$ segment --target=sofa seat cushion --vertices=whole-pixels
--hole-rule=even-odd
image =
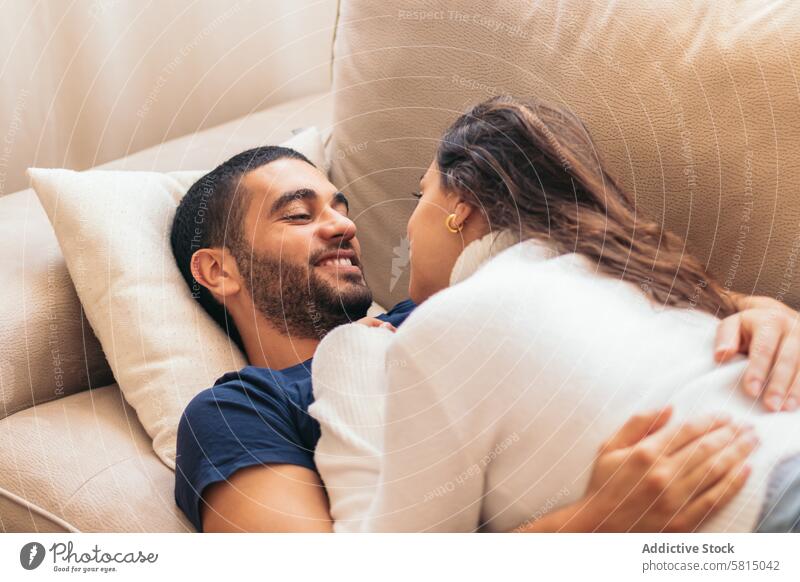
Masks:
[[[117,386],[112,385],[76,394],[19,412],[0,421],[0,525],[3,531],[66,531],[75,530],[93,532],[175,532],[194,531],[192,527],[176,507],[173,495],[174,475],[153,452],[150,439],[138,421],[132,408],[126,404]]]

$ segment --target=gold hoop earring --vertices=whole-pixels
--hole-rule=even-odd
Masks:
[[[454,233],[458,233],[462,231],[463,225],[455,226],[454,223],[457,214],[453,213],[448,215],[445,222],[447,228],[449,232]]]

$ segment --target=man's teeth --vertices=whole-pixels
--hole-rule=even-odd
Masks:
[[[322,262],[319,266],[332,266],[330,265],[337,266],[335,265],[342,266],[352,266],[351,260],[347,258],[335,258],[333,259],[329,259]]]

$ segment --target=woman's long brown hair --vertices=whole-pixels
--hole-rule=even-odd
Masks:
[[[522,100],[501,96],[485,101],[459,117],[443,135],[436,157],[444,190],[459,194],[483,211],[491,229],[511,229],[524,239],[533,238],[547,241],[561,252],[576,252],[591,259],[598,271],[634,283],[655,301],[663,305],[700,309],[722,318],[736,311],[731,298],[694,257],[687,253],[683,239],[667,231],[636,208],[629,196],[605,170],[584,124],[569,111],[535,100]]]

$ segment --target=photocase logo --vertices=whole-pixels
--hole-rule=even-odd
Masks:
[[[34,570],[43,562],[46,552],[44,546],[37,542],[29,542],[23,546],[20,552],[20,562],[23,568],[27,570]]]

